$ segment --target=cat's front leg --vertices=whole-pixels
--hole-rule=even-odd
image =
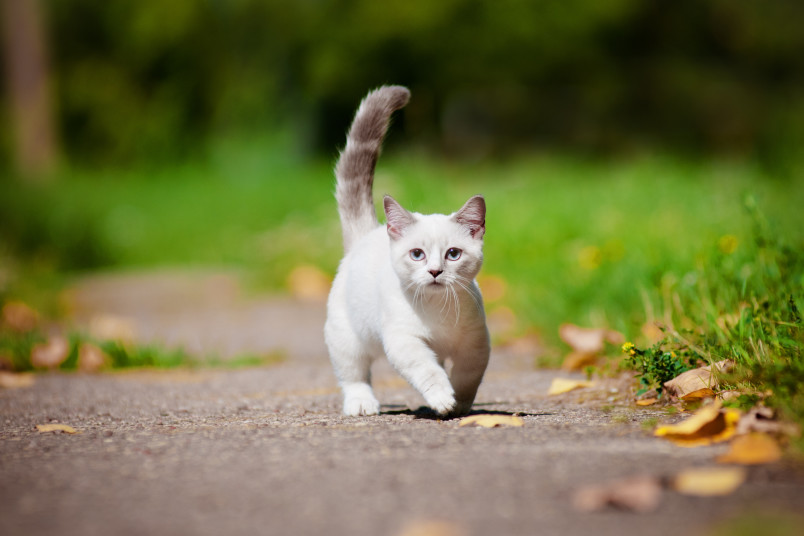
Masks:
[[[398,334],[387,334],[385,338],[385,353],[392,365],[424,398],[428,406],[440,415],[446,415],[452,413],[456,403],[454,391],[446,371],[438,363],[436,354],[424,341],[414,335]]]
[[[450,373],[450,380],[456,395],[456,404],[453,415],[465,415],[470,411],[489,361],[490,348],[487,334],[480,334],[469,344],[464,345],[455,355]]]

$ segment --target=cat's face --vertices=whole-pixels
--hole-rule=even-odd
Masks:
[[[480,270],[483,259],[482,247],[485,228],[485,204],[482,197],[476,196],[468,201],[461,210],[451,215],[432,214],[424,215],[408,212],[389,196],[384,201],[393,267],[407,292],[422,295],[440,294],[463,287],[467,288]]]

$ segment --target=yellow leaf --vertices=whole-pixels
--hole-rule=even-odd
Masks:
[[[730,450],[716,459],[718,463],[732,463],[748,465],[770,463],[778,461],[782,455],[781,449],[776,441],[771,437],[765,434],[755,433],[735,438],[730,445]]]
[[[594,384],[589,381],[567,379],[565,378],[554,378],[548,391],[547,395],[553,395],[562,394],[578,388],[589,387]]]
[[[732,493],[745,481],[746,473],[745,468],[735,467],[706,467],[685,470],[677,474],[673,482],[673,488],[682,494],[701,496],[711,496],[726,495]]]
[[[723,360],[710,366],[702,367],[687,371],[672,379],[664,383],[664,387],[669,395],[685,399],[705,398],[714,396],[714,389],[719,385],[712,372],[713,365],[718,371],[727,371],[733,366],[733,362],[729,360]]]
[[[424,520],[411,523],[403,528],[402,532],[399,533],[399,536],[466,536],[466,531],[460,526],[451,522],[436,520]]]
[[[19,388],[32,386],[34,382],[34,377],[29,374],[20,374],[4,371],[0,371],[0,387],[5,388]]]
[[[703,388],[688,393],[682,396],[681,395],[681,399],[686,401],[693,400],[708,398],[712,398],[716,395],[713,390],[709,388]]]
[[[740,417],[740,411],[730,408],[721,411],[721,402],[716,402],[703,407],[686,420],[674,425],[665,425],[657,427],[654,433],[655,436],[666,438],[679,446],[688,447],[702,446],[727,440],[733,436]]]
[[[510,426],[513,427],[520,427],[524,425],[524,421],[517,416],[509,415],[480,414],[463,418],[460,422],[458,426],[477,426],[487,428]]]
[[[63,432],[69,434],[76,434],[81,433],[72,427],[64,424],[55,423],[53,424],[48,424],[36,425],[37,430],[42,433],[49,432]]]
[[[646,399],[636,400],[636,404],[640,406],[647,406],[655,404],[658,400],[657,398],[648,398]]]

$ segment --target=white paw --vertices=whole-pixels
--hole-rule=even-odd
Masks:
[[[424,394],[425,399],[429,407],[440,415],[446,415],[450,413],[454,410],[456,403],[455,397],[451,389],[447,389],[443,387],[433,387]]]
[[[380,404],[376,398],[370,395],[357,395],[346,398],[344,401],[343,412],[345,416],[378,415],[380,411]]]

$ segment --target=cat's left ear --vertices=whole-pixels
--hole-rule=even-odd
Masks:
[[[397,239],[401,238],[406,228],[416,222],[415,217],[390,196],[386,195],[383,201],[387,222],[387,231],[389,236],[393,239]]]
[[[485,221],[486,207],[484,198],[480,195],[476,195],[469,199],[464,205],[453,217],[455,221],[469,230],[471,236],[476,239],[481,239],[485,233]]]

